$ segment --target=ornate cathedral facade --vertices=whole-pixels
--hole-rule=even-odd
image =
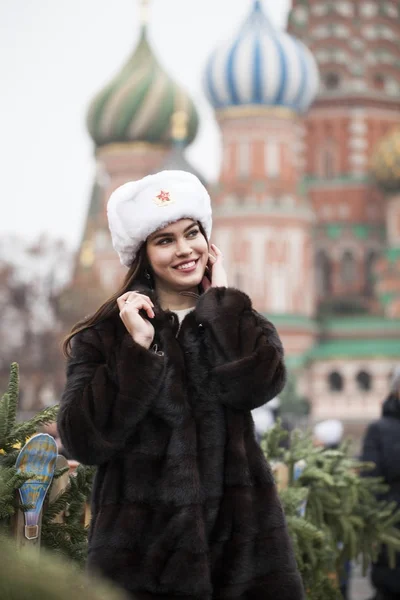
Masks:
[[[231,284],[249,293],[256,308],[276,324],[285,346],[289,370],[296,375],[299,392],[309,400],[312,420],[334,417],[359,425],[378,416],[392,370],[400,361],[400,5],[399,1],[320,0],[294,0],[286,31],[277,31],[271,24],[260,0],[254,0],[248,16],[232,40],[212,52],[204,73],[205,90],[222,133],[222,162],[218,181],[208,186],[213,202],[214,225],[213,240],[223,250]],[[144,24],[137,48],[117,75],[92,101],[88,114],[88,128],[96,147],[97,174],[74,279],[89,288],[114,291],[124,272],[111,245],[106,216],[106,203],[111,192],[122,183],[165,168],[193,169],[183,155],[184,148],[195,139],[199,121],[193,100],[163,71],[150,47]]]

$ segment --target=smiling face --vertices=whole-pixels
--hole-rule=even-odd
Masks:
[[[175,292],[190,291],[196,288],[202,281],[208,260],[208,242],[201,232],[197,222],[191,219],[181,219],[150,235],[146,243],[147,256],[153,273],[156,289],[162,288],[164,291]]]

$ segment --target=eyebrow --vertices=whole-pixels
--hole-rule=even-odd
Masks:
[[[151,236],[151,241],[164,237],[173,237],[175,234],[171,232],[165,232],[156,234],[152,237]],[[198,226],[197,222],[193,222],[193,223],[184,229],[183,233],[185,233],[189,230],[195,226]]]

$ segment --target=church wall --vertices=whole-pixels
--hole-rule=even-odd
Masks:
[[[364,360],[348,358],[339,358],[312,363],[304,374],[301,383],[301,392],[312,401],[311,420],[316,421],[333,418],[343,419],[347,421],[368,421],[378,418],[381,413],[381,406],[388,393],[390,380],[393,372],[398,363],[392,359],[372,359]],[[370,389],[362,389],[356,378],[361,373],[366,373],[370,378]],[[342,379],[342,389],[333,390],[329,377],[336,372]]]

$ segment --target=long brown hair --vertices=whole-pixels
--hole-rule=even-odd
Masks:
[[[149,287],[149,281],[145,274],[147,268],[150,273],[150,267],[146,250],[146,242],[144,242],[137,253],[121,286],[113,295],[106,300],[94,314],[79,321],[73,326],[70,332],[63,341],[62,346],[63,353],[66,358],[71,357],[71,342],[73,338],[77,333],[90,328],[119,312],[117,300],[120,296],[134,288],[134,283],[140,283]],[[202,234],[208,243],[208,239],[202,224],[198,222],[199,229]]]
[[[63,341],[62,348],[64,356],[70,357],[71,353],[71,342],[73,337],[79,332],[92,327],[115,314],[119,311],[117,299],[122,295],[133,288],[133,282],[147,283],[145,276],[145,270],[148,265],[146,250],[146,243],[143,243],[133,261],[124,279],[122,284],[115,293],[104,302],[94,314],[79,321],[73,326],[70,332]]]

